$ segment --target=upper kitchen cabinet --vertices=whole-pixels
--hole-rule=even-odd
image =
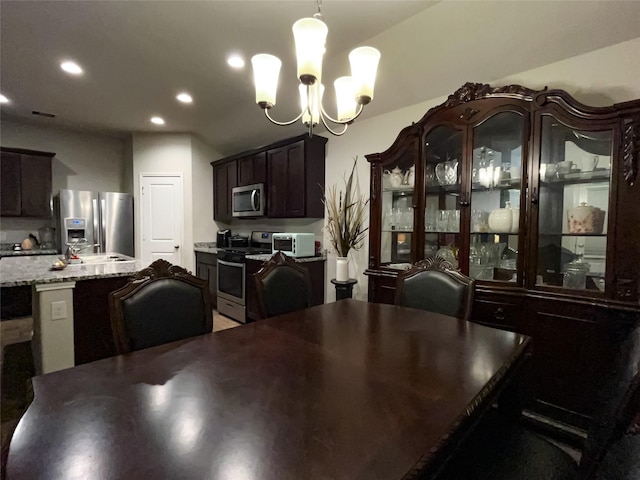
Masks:
[[[232,187],[263,183],[265,187],[267,208],[265,215],[271,218],[324,218],[323,191],[325,180],[325,146],[328,139],[318,136],[310,137],[304,134],[249,151],[240,153],[212,163],[214,171],[214,219],[226,222],[232,219]]]
[[[56,155],[53,153],[1,147],[0,152],[0,180],[1,184],[0,216],[45,217],[50,217],[52,213],[52,158]]]
[[[237,163],[235,159],[231,161],[212,162],[213,169],[214,201],[214,220],[225,222],[229,222],[232,217],[232,188],[238,185]]]
[[[260,152],[246,157],[237,159],[238,165],[238,186],[243,186],[261,183],[266,183],[267,177],[267,169],[266,152]]]
[[[272,218],[320,218],[324,217],[323,190],[325,179],[325,147],[327,139],[323,137],[303,135],[277,145],[267,151],[268,183],[268,216]]]

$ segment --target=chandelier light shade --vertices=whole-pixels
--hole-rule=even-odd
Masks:
[[[325,86],[321,83],[322,75],[322,66],[328,29],[322,18],[321,11],[321,0],[317,0],[318,12],[311,18],[304,18],[295,22],[292,28],[295,43],[297,60],[297,75],[300,82],[299,93],[301,108],[300,114],[292,120],[284,122],[277,121],[270,116],[269,110],[275,106],[279,74],[282,63],[277,57],[269,54],[257,54],[252,59],[256,96],[256,102],[263,110],[267,118],[275,124],[283,126],[292,124],[300,120],[309,128],[309,135],[313,135],[313,127],[321,122],[328,131],[335,135],[341,135],[345,133],[349,125],[362,113],[363,107],[373,100],[376,75],[381,55],[376,48],[365,46],[354,49],[349,55],[352,76],[340,77],[334,82],[337,104],[337,118],[332,118],[325,110],[322,103]],[[329,123],[344,126],[339,132],[331,128]]]
[[[349,55],[349,59],[352,73],[355,94],[358,102],[364,105],[368,104],[373,98],[374,87],[379,60],[381,55],[377,49],[367,46],[354,49]]]
[[[328,29],[324,22],[315,18],[304,18],[295,22],[292,28],[295,42],[297,58],[297,75],[303,85],[312,85],[316,80],[321,78],[322,66],[322,62],[325,51],[325,45]]]
[[[267,54],[259,54],[252,57],[252,62],[254,77],[257,104],[264,108],[272,108],[276,102],[276,96],[279,74],[282,63],[277,57]]]

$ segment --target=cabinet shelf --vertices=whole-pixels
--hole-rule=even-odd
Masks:
[[[450,193],[459,194],[461,186],[460,184],[454,184],[452,185],[447,185],[427,186],[425,190],[427,194],[438,194],[443,192]]]
[[[489,192],[499,190],[497,191],[512,190],[520,190],[521,183],[519,178],[517,180],[501,182],[500,184],[496,185],[491,188],[486,187],[478,183],[472,183],[472,192]]]
[[[541,186],[554,187],[562,187],[566,185],[598,183],[609,183],[611,175],[610,169],[605,169],[603,170],[597,170],[590,172],[579,172],[564,174],[558,174],[554,177],[541,179]]]
[[[571,233],[549,232],[539,232],[539,236],[546,236],[577,237],[607,237],[607,233],[596,234],[592,233]]]
[[[383,192],[391,192],[395,194],[404,195],[413,194],[414,187],[406,185],[407,186],[393,187],[387,187],[383,188]]]

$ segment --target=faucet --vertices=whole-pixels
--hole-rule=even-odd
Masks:
[[[82,251],[88,248],[99,247],[100,245],[99,243],[93,244],[88,244],[88,240],[86,238],[82,238],[78,240],[78,241],[66,244],[67,248],[65,254],[65,259],[68,261]]]

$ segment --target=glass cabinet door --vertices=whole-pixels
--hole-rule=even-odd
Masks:
[[[458,259],[460,244],[460,206],[462,159],[462,131],[446,126],[440,126],[435,128],[427,134],[425,144],[425,205],[424,222],[425,228],[424,257],[438,255],[458,267]]]
[[[469,277],[479,280],[518,282],[518,254],[520,242],[520,223],[521,186],[523,175],[523,152],[524,118],[521,113],[509,111],[496,114],[473,129],[473,159],[471,175],[469,266]]]
[[[394,163],[386,165],[382,177],[382,216],[381,249],[381,263],[392,268],[405,268],[415,260],[415,256],[412,251],[414,226],[414,207],[415,165],[418,158],[418,145],[417,140],[400,154]]]
[[[537,270],[536,285],[554,286],[594,293],[603,292],[605,287],[608,212],[610,203],[612,131],[584,131],[567,126],[551,115],[543,115],[542,120],[541,156],[539,168],[539,196]]]

